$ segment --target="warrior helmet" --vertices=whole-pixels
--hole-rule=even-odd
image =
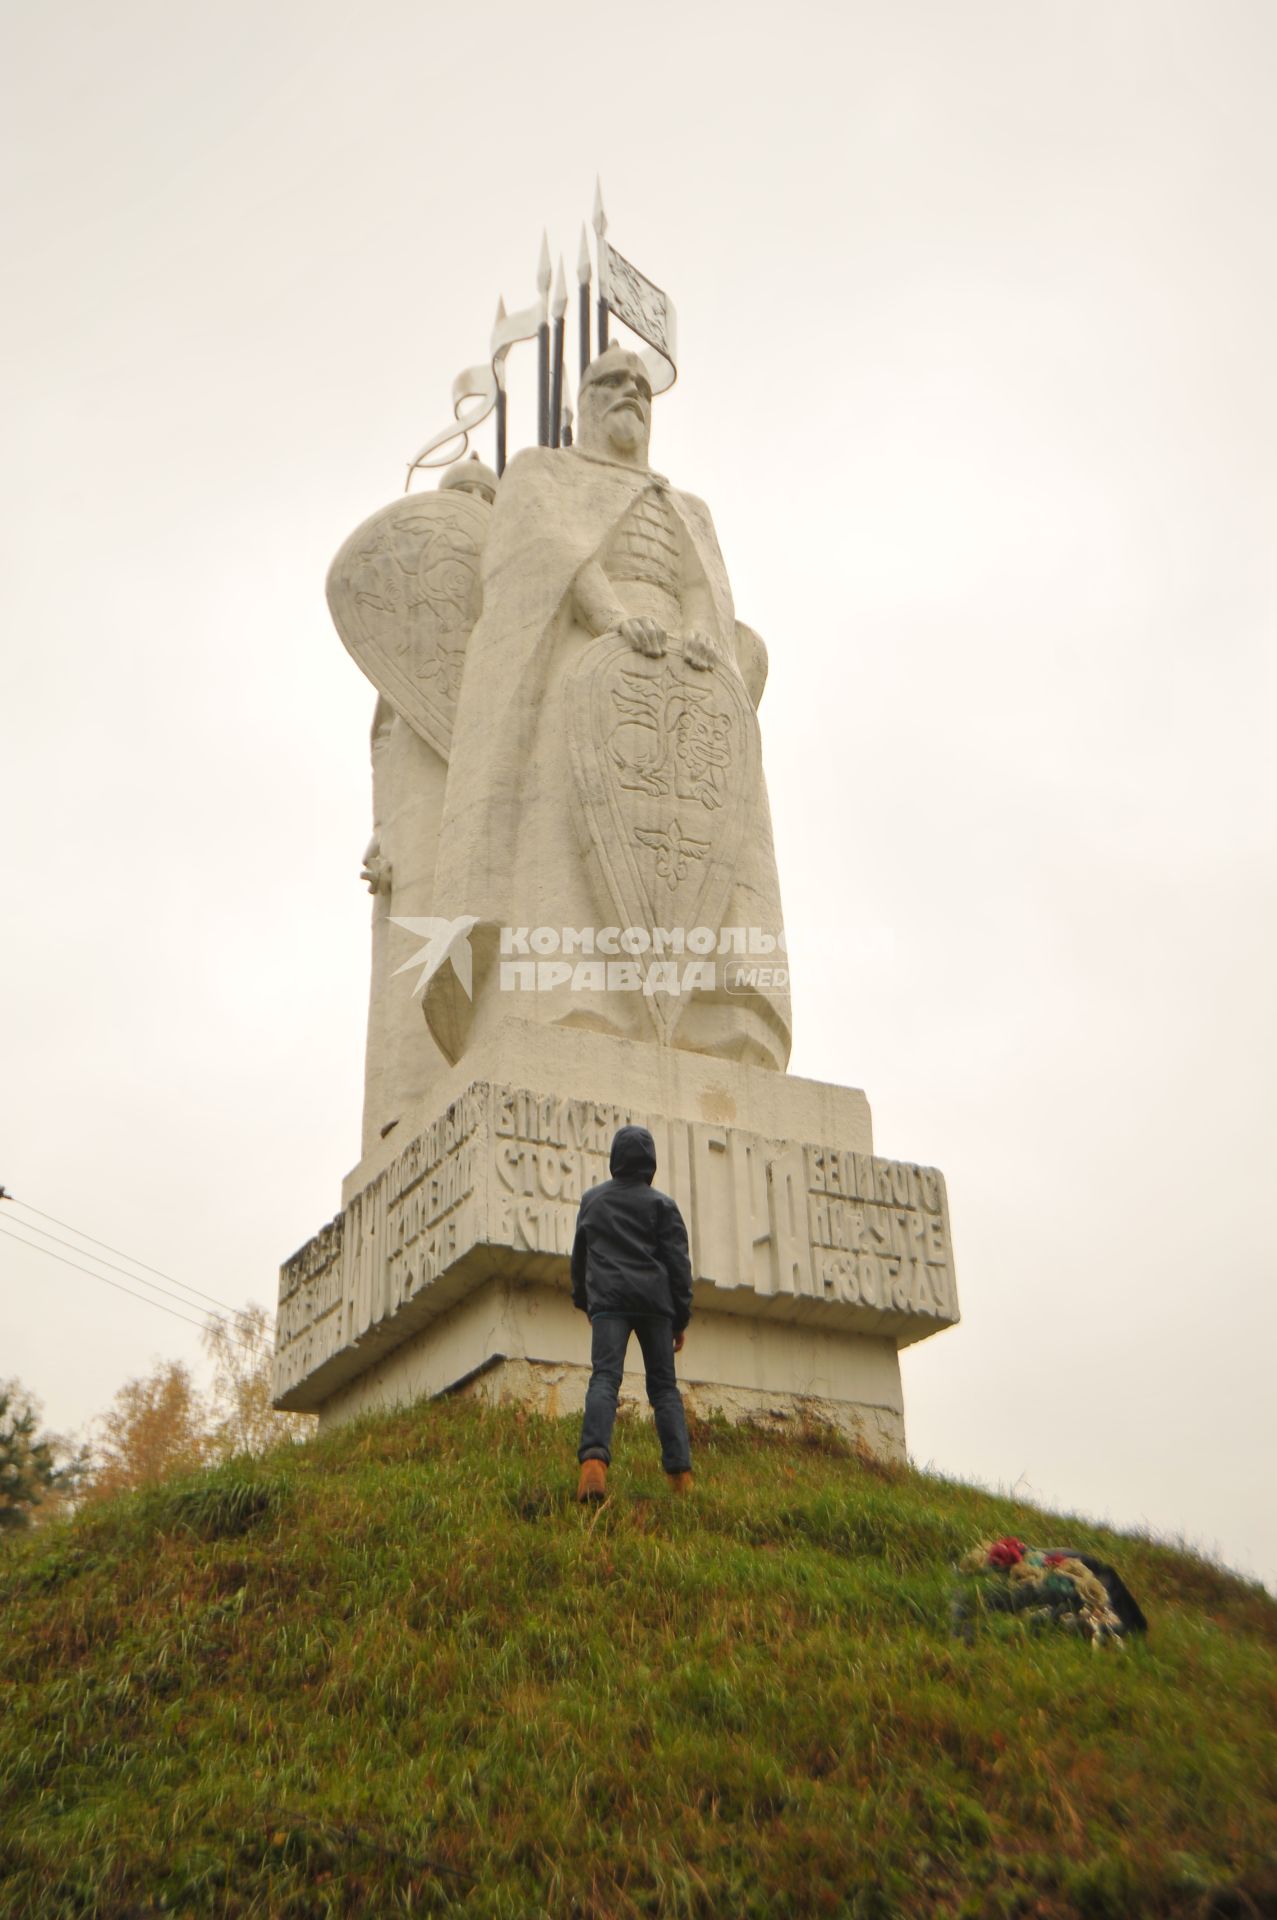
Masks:
[[[472,453],[469,458],[457,462],[446,470],[440,482],[440,490],[456,489],[481,495],[489,505],[493,503],[499,482],[495,471],[479,459],[478,455]]]

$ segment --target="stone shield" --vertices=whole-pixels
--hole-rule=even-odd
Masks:
[[[327,581],[328,604],[342,641],[372,684],[442,758],[448,760],[468,637],[478,615],[480,600],[480,559],[492,508],[469,492],[449,488],[437,493],[405,496],[371,516],[346,540],[333,562]]]
[[[676,638],[661,657],[644,656],[610,633],[586,647],[567,684],[569,747],[576,789],[578,829],[603,912],[623,929],[719,932],[730,897],[742,843],[760,781],[761,754],[757,720],[739,675],[725,662],[703,671],[689,665]],[[681,982],[686,964],[699,957],[722,962],[713,951],[704,952],[704,933],[692,945],[635,953],[658,1038],[669,1043],[686,1000],[656,984],[670,977],[651,970],[673,954]]]

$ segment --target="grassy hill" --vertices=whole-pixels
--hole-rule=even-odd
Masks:
[[[924,1475],[878,1469],[815,1432],[795,1441],[713,1426],[693,1433],[699,1488],[690,1500],[667,1494],[646,1420],[621,1422],[611,1501],[591,1512],[573,1504],[575,1426],[453,1401],[424,1406],[116,1503],[5,1547],[0,1563],[0,1913],[11,1916],[460,1914],[505,1920],[787,1916],[1245,1916],[1277,1913],[1277,1602],[1201,1559]],[[952,1564],[976,1539],[1006,1533],[1093,1550],[1117,1564],[1151,1621],[1148,1640],[1117,1652],[992,1616],[968,1647],[946,1631]]]

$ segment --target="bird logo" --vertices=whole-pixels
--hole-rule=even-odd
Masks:
[[[420,996],[431,979],[450,959],[457,978],[468,998],[473,998],[473,955],[468,936],[477,922],[477,916],[466,916],[453,920],[431,917],[391,917],[393,923],[425,941],[425,945],[393,971],[398,975],[419,964],[422,969],[413,991],[414,998]]]

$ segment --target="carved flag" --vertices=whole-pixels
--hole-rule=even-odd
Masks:
[[[610,311],[654,350],[643,356],[648,365],[654,394],[668,390],[677,378],[677,328],[675,307],[667,294],[648,279],[610,244],[602,230],[598,234],[600,296]]]
[[[465,455],[470,435],[492,414],[503,379],[505,360],[513,344],[536,338],[546,313],[543,301],[513,314],[499,313],[490,337],[488,362],[465,369],[454,381],[452,390],[454,422],[431,437],[409,463],[406,492],[415,471],[450,465]]]
[[[493,367],[489,362],[463,370],[454,381],[452,390],[454,422],[433,435],[419,451],[409,465],[405,491],[411,483],[413,473],[420,469],[447,466],[464,457],[471,434],[488,418],[496,404],[498,385]]]

